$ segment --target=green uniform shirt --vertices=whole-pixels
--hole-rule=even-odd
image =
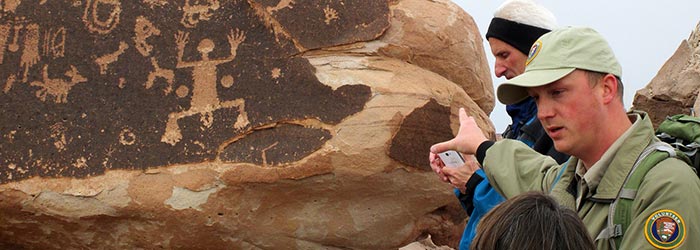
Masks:
[[[616,197],[633,165],[643,150],[656,139],[652,125],[646,114],[641,112],[632,112],[630,118],[635,121],[631,128],[612,145],[599,161],[584,173],[576,157],[571,158],[558,182],[552,187],[561,167],[553,159],[539,154],[521,142],[512,140],[504,140],[497,142],[487,150],[483,163],[484,169],[491,184],[498,192],[508,198],[527,191],[537,191],[550,192],[563,205],[577,211],[594,240],[602,230],[606,228],[610,204]],[[668,158],[650,170],[646,175],[633,202],[631,213],[633,217],[618,249],[657,249],[654,244],[659,244],[654,239],[665,232],[675,232],[678,244],[678,249],[700,249],[700,181],[690,167],[677,158]],[[666,215],[677,216],[682,223],[670,224],[669,228],[663,228],[663,222],[653,215]],[[596,239],[597,249],[612,249],[607,239]],[[575,185],[569,185],[575,177]]]

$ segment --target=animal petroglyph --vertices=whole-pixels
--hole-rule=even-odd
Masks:
[[[135,35],[134,40],[136,49],[144,56],[149,56],[153,47],[152,45],[148,44],[147,39],[152,36],[159,36],[162,32],[154,26],[149,20],[142,16],[138,16],[136,20],[135,28],[134,29]]]
[[[177,64],[176,68],[193,68],[193,85],[190,109],[186,111],[173,113],[169,114],[164,135],[162,137],[161,141],[169,144],[174,145],[182,139],[182,135],[178,125],[178,120],[182,118],[199,114],[203,127],[210,128],[214,121],[213,112],[220,109],[229,109],[237,106],[239,114],[233,128],[239,129],[243,128],[249,124],[247,114],[245,110],[245,100],[239,99],[221,102],[218,98],[217,87],[217,66],[221,64],[233,61],[236,57],[238,47],[246,38],[244,32],[237,30],[231,31],[228,37],[228,41],[230,45],[230,56],[222,59],[209,59],[209,53],[213,50],[215,46],[213,41],[205,38],[201,40],[197,48],[201,56],[201,61],[187,62],[182,61],[185,46],[187,45],[189,38],[189,33],[179,32],[175,37],[178,49]],[[182,94],[182,88],[178,88],[178,96]]]
[[[194,28],[200,21],[209,20],[212,16],[214,11],[219,9],[220,5],[218,0],[185,0],[185,4],[182,8],[183,12],[183,16],[181,22],[185,27],[190,28]]]
[[[326,6],[324,9],[325,22],[328,26],[332,20],[340,19],[339,18],[337,11],[334,9],[330,8],[330,6]]]
[[[65,29],[66,28],[62,27],[56,30],[50,29],[44,33],[43,55],[46,57],[49,56],[56,58],[64,57],[65,51]]]
[[[26,26],[26,34],[24,40],[24,48],[21,57],[20,63],[20,67],[24,67],[22,82],[26,82],[27,80],[29,69],[38,62],[40,58],[39,51],[39,25],[33,23]]]
[[[296,3],[295,2],[294,0],[280,0],[277,5],[273,7],[269,6],[265,9],[270,13],[275,12],[285,8],[289,8],[291,9],[293,8],[292,4]]]
[[[36,96],[42,101],[46,101],[46,97],[50,95],[55,97],[54,102],[57,103],[67,103],[67,97],[72,87],[79,83],[87,82],[87,79],[80,74],[75,66],[71,65],[69,70],[65,72],[65,76],[67,76],[68,80],[57,78],[55,79],[49,78],[48,71],[48,65],[43,66],[43,81],[34,81],[29,85],[34,86],[41,87],[41,89],[36,92]]]
[[[100,34],[106,34],[110,32],[119,24],[121,11],[121,2],[118,0],[86,0],[84,12],[82,19],[85,24],[90,31]],[[105,14],[105,11],[109,13],[105,16],[101,16],[101,14]]]
[[[168,69],[164,69],[159,66],[156,58],[151,56],[151,63],[155,70],[149,73],[147,81],[145,84],[145,89],[149,89],[154,85],[156,78],[162,78],[166,80],[168,86],[164,90],[166,95],[172,92],[174,80],[175,76],[173,71]]]
[[[104,75],[105,74],[106,74],[108,69],[108,65],[118,60],[118,57],[122,54],[129,48],[128,44],[124,42],[120,42],[118,50],[114,52],[104,55],[95,59],[95,63],[98,64],[100,70],[100,74]]]

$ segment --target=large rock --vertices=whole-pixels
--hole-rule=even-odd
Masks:
[[[84,1],[17,1],[3,6],[0,28],[0,77],[3,89],[0,105],[0,248],[56,249],[61,248],[131,249],[135,248],[198,249],[395,249],[428,235],[438,244],[456,245],[462,230],[464,215],[449,189],[431,173],[426,156],[430,144],[451,138],[458,128],[457,109],[464,106],[490,137],[495,133],[488,117],[494,101],[480,36],[470,17],[451,2],[422,0],[384,1],[373,0],[336,2],[251,0],[161,1],[88,0]],[[425,42],[431,42],[442,50],[432,50]],[[445,20],[429,17],[438,12]]]
[[[688,39],[682,41],[677,50],[662,67],[657,74],[646,87],[637,91],[634,98],[633,105],[635,109],[644,110],[648,112],[653,123],[657,127],[668,115],[681,114],[690,114],[693,107],[697,116],[700,111],[700,98],[697,97],[700,95],[700,22]]]

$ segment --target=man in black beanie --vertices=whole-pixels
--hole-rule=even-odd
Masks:
[[[538,38],[556,27],[556,19],[551,12],[531,0],[507,0],[496,11],[487,31],[486,36],[495,59],[494,72],[497,77],[513,78],[523,73],[531,46]],[[491,187],[482,170],[478,170],[468,181],[461,173],[467,167],[455,168],[443,168],[441,164],[431,164],[434,171],[440,176],[442,180],[451,184],[455,187],[455,193],[466,212],[470,215],[469,220],[460,242],[460,249],[468,249],[476,231],[476,226],[482,217],[494,206],[505,200],[502,196]],[[506,110],[513,121],[502,134],[503,138],[520,140],[540,153],[548,155],[560,163],[567,160],[569,156],[555,150],[552,141],[544,131],[537,117],[537,108],[532,98],[528,98],[516,104],[506,105]],[[468,156],[467,164],[478,164],[474,161],[470,161]]]

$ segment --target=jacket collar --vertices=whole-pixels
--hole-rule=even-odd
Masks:
[[[630,111],[627,116],[633,119],[638,115],[641,119],[637,121],[630,127],[631,133],[618,150],[603,176],[593,196],[596,199],[615,199],[622,187],[627,176],[630,172],[634,164],[643,151],[655,137],[653,126],[647,114],[641,111]]]

